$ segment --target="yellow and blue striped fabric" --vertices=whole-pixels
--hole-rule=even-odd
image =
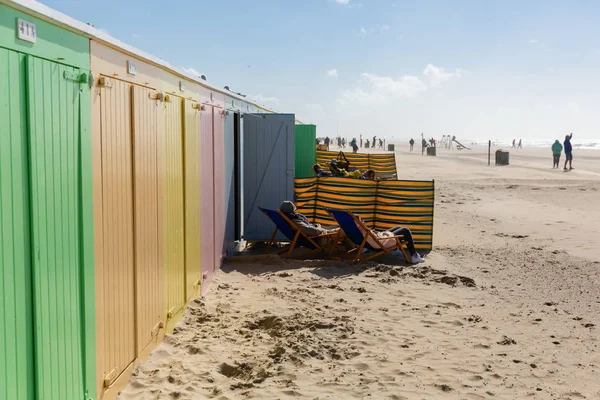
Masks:
[[[373,169],[377,175],[388,175],[397,173],[394,153],[369,154],[367,153],[351,153],[344,153],[344,154],[350,163],[350,166],[358,169],[363,172],[369,169]],[[325,169],[328,170],[326,163],[337,158],[339,152],[331,151],[316,151],[316,162]]]
[[[429,252],[432,248],[434,209],[434,181],[408,181],[388,180],[378,181],[364,180],[340,177],[327,177],[315,178],[295,178],[295,186],[296,204],[298,211],[308,217],[311,222],[327,225],[335,225],[335,221],[325,210],[326,208],[344,210],[349,210],[361,217],[369,227],[378,230],[386,230],[399,225],[409,228],[413,233],[416,249]]]

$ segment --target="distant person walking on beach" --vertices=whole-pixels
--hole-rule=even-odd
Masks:
[[[411,138],[409,142],[410,146],[410,150],[411,152],[413,151],[414,143],[415,142],[414,139]]]
[[[517,149],[522,149],[522,139],[520,139],[518,144]]]
[[[560,143],[558,139],[553,143],[552,147],[553,159],[553,168],[559,168],[560,158],[563,148],[562,144]]]
[[[513,139],[512,144],[512,148],[516,148],[516,139]]]
[[[362,135],[360,135],[360,145],[361,149],[363,146],[363,142]]]
[[[428,146],[427,141],[423,138],[422,141],[422,155],[424,154],[426,146],[427,148]]]
[[[572,139],[573,133],[570,134],[565,137],[564,146],[564,150],[566,157],[565,163],[564,166],[564,170],[567,171],[567,163],[569,163],[569,170],[572,170],[572,162],[573,158],[572,153],[572,146],[570,141],[571,137]]]
[[[328,152],[329,150],[330,138],[328,137],[327,136],[324,140],[324,144],[326,145]]]
[[[382,139],[379,139],[379,148],[380,148],[382,149],[384,145],[384,143]]]
[[[356,138],[353,138],[351,142],[350,143],[351,148],[352,146],[353,152],[353,153],[357,153],[358,149]]]

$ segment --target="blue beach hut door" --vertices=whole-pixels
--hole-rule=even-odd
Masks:
[[[243,189],[242,212],[244,225],[243,229],[245,241],[268,240],[272,233],[273,226],[256,207],[277,209],[283,200],[293,200],[294,192],[294,167],[295,163],[294,136],[295,114],[244,114],[243,119]]]

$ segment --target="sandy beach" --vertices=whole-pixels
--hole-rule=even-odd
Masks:
[[[436,158],[401,150],[397,152],[398,174],[401,179],[436,179],[434,250],[419,267],[406,266],[401,258],[389,257],[354,266],[325,260],[283,260],[277,257],[247,256],[227,262],[216,277],[205,297],[192,301],[182,321],[146,361],[136,368],[128,387],[121,393],[121,399],[274,399],[285,398],[322,399],[600,399],[599,313],[600,309],[600,150],[574,150],[573,171],[554,170],[550,150],[531,148],[510,152],[510,166],[496,167],[487,165],[487,148],[458,151],[439,150]]]

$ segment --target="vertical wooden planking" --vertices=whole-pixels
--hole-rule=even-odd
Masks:
[[[166,288],[166,313],[168,317],[172,317],[182,309],[185,302],[184,213],[183,138],[183,99],[170,95],[164,103],[165,110],[164,117],[164,136],[165,172],[166,176],[164,190],[164,253]]]
[[[294,114],[244,114],[244,122],[243,155],[244,175],[243,184],[244,236],[246,240],[267,240],[272,234],[271,228],[262,222],[264,217],[256,207],[278,208],[283,200],[294,199],[294,163],[295,159],[294,148]]]
[[[155,99],[155,94],[152,90],[134,85],[132,105],[133,112],[132,131],[134,153],[134,204],[135,264],[137,354],[141,353],[148,344],[160,331],[160,322],[164,321],[162,296],[163,286],[163,273],[159,256],[159,239],[158,224],[160,216],[158,205],[159,190],[158,143],[158,113],[160,102]]]
[[[135,357],[134,290],[134,257],[132,155],[131,124],[131,87],[129,83],[106,77],[108,84],[101,88],[100,96],[102,203],[94,206],[102,207],[103,263],[96,266],[103,269],[96,283],[97,292],[101,292],[102,303],[97,307],[98,320],[97,329],[97,346],[102,364],[98,366],[98,371],[108,383],[113,382]]]
[[[201,266],[203,282],[202,291],[204,291],[206,287],[204,280],[210,278],[214,269],[215,251],[214,223],[215,225],[214,210],[213,142],[213,106],[205,105],[201,115],[201,128],[200,130],[201,138],[200,142],[201,146],[200,156],[201,162],[201,223]]]
[[[32,315],[31,269],[29,239],[28,171],[25,71],[24,67],[25,57],[21,54],[0,48],[0,129],[0,327],[0,382],[0,399],[34,399]]]
[[[79,70],[29,56],[28,61],[29,145],[31,209],[31,231],[32,273],[34,296],[34,320],[37,390],[38,398],[80,398],[85,389],[83,383],[81,286],[82,256],[80,228],[81,196],[79,184],[79,147],[80,143],[79,96],[79,83],[68,78],[65,73],[79,73]]]
[[[199,104],[192,101],[185,100],[185,126],[184,149],[185,171],[185,248],[186,258],[185,262],[186,272],[186,299],[190,299],[196,292],[198,288],[197,283],[201,280],[200,223],[200,217],[201,207],[200,198],[201,194],[200,185],[201,176],[200,159],[200,126],[201,122]]]
[[[236,222],[236,201],[235,196],[236,196],[235,146],[235,129],[237,116],[233,111],[229,111],[225,116],[224,129],[224,147],[225,161],[224,174],[225,204],[226,208],[225,213],[226,222],[225,227],[225,247],[226,251],[232,248],[235,240],[236,228],[235,226]]]
[[[214,215],[215,221],[214,226],[215,246],[214,261],[213,266],[215,270],[219,269],[222,263],[225,246],[226,209],[225,184],[225,154],[224,123],[225,116],[223,110],[218,108],[214,108],[213,139],[213,147],[214,161],[213,168],[214,174]]]

